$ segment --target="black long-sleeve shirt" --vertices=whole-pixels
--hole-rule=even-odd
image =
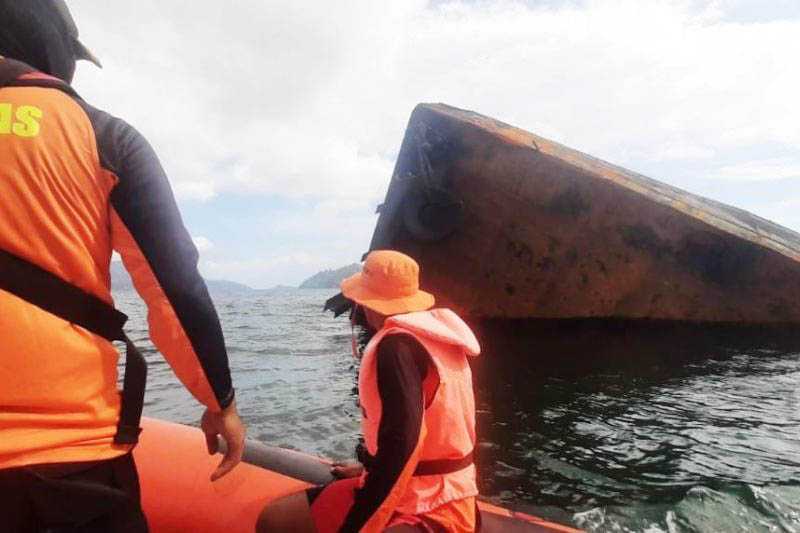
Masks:
[[[431,368],[430,357],[425,349],[413,336],[406,334],[394,334],[384,337],[379,343],[376,356],[378,388],[382,406],[382,412],[378,435],[378,452],[371,461],[363,488],[357,491],[354,504],[347,515],[341,531],[346,532],[357,532],[379,508],[391,491],[418,444],[424,408],[423,383]]]

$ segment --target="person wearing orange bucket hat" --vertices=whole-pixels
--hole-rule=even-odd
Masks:
[[[283,498],[267,507],[259,518],[258,531],[374,532],[389,531],[467,532],[477,530],[478,516],[475,499],[478,493],[473,455],[475,443],[475,411],[471,372],[468,360],[481,352],[472,330],[450,309],[434,308],[435,296],[419,288],[419,266],[411,257],[396,251],[382,250],[369,253],[361,272],[341,282],[342,294],[354,305],[351,320],[361,312],[374,333],[364,348],[359,371],[359,398],[362,410],[362,429],[364,441],[357,449],[359,463],[334,465],[332,472],[340,480]],[[359,356],[354,339],[354,353]]]
[[[345,297],[370,310],[386,316],[430,309],[435,304],[435,296],[419,289],[419,265],[410,257],[397,251],[376,251],[369,254],[362,271],[342,281],[341,288]]]

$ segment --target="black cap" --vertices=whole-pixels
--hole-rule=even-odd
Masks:
[[[68,34],[72,39],[76,59],[88,60],[102,69],[102,65],[99,60],[79,39],[79,31],[69,10],[65,0],[50,0],[58,14],[60,16],[66,27]]]
[[[21,61],[41,71],[69,82],[74,74],[76,60],[83,59],[91,61],[99,66],[101,62],[78,40],[78,30],[64,0],[0,0],[0,55]]]

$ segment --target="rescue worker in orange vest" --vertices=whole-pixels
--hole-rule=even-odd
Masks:
[[[468,359],[480,353],[478,342],[468,326],[450,309],[433,309],[434,296],[419,289],[419,267],[411,257],[395,251],[373,251],[367,257],[361,272],[341,282],[342,293],[358,307],[375,333],[364,349],[359,372],[359,398],[362,409],[362,429],[365,443],[359,449],[360,464],[336,465],[332,473],[341,479],[324,486],[286,497],[269,505],[259,518],[258,531],[367,532],[390,531],[467,532],[476,531],[476,472],[472,457],[475,444],[475,411],[471,372]]]
[[[112,249],[117,251],[148,307],[151,337],[184,385],[206,408],[202,421],[210,454],[216,450],[217,435],[222,435],[231,447],[211,479],[227,474],[241,460],[245,430],[237,412],[225,346],[218,317],[197,269],[198,253],[181,220],[169,183],[151,147],[137,131],[121,120],[88,105],[70,86],[77,58],[98,62],[79,41],[77,29],[63,0],[0,0],[0,530],[6,533],[37,531],[147,532],[131,450],[137,438],[141,404],[131,405],[117,393],[117,352],[110,341],[124,335],[103,332],[102,317],[125,316],[113,310],[109,274]],[[30,274],[27,286],[20,272]]]

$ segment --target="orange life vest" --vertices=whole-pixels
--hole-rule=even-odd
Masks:
[[[359,397],[363,411],[362,428],[367,449],[372,456],[377,455],[378,439],[382,408],[378,387],[376,357],[378,344],[385,336],[399,333],[410,334],[426,349],[438,374],[439,386],[424,411],[424,424],[427,430],[422,432],[418,462],[460,459],[472,453],[476,440],[474,395],[472,385],[472,376],[467,357],[480,354],[479,344],[469,327],[449,308],[390,316],[382,328],[366,346],[362,360],[359,377]],[[448,474],[416,475],[409,480],[404,492],[395,508],[399,512],[413,514],[425,513],[448,502],[477,495],[476,474],[474,463],[460,470]]]
[[[151,337],[184,384],[203,403],[217,412],[233,399],[222,331],[204,284],[197,270],[197,251],[183,225],[166,178],[152,148],[130,125],[88,105],[64,82],[38,72],[20,62],[0,57],[0,249],[32,264],[109,305],[113,303],[110,288],[110,264],[112,249],[118,251],[137,289],[147,303]],[[128,453],[130,446],[114,444],[121,404],[117,388],[117,351],[108,340],[20,298],[11,292],[0,289],[0,469],[52,463],[98,461]]]

